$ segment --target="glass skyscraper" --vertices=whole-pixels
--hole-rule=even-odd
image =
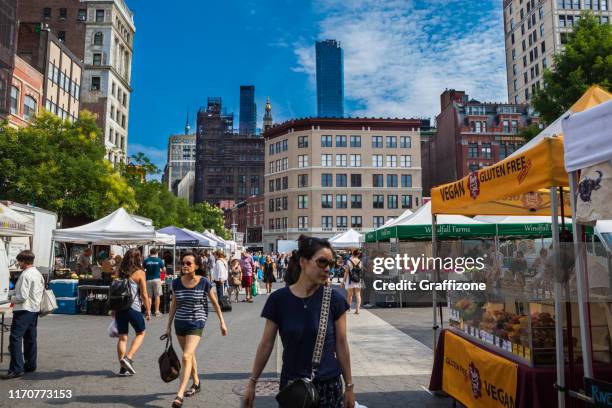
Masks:
[[[245,136],[252,136],[256,134],[256,119],[257,121],[255,98],[255,86],[251,85],[246,86],[240,86],[240,102],[239,125],[239,134]]]
[[[317,111],[318,117],[343,117],[344,112],[343,107],[344,86],[343,79],[343,51],[338,41],[334,40],[316,41],[316,74],[317,96]]]

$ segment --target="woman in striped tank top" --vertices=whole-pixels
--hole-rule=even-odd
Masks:
[[[227,330],[215,291],[210,282],[204,277],[195,275],[199,265],[199,258],[192,253],[188,252],[182,256],[182,276],[172,281],[172,289],[173,293],[166,334],[170,336],[173,319],[177,338],[183,351],[181,380],[178,392],[172,406],[174,408],[182,407],[184,397],[192,396],[200,391],[201,387],[198,375],[195,351],[201,338],[204,327],[208,317],[208,301],[210,300],[219,319],[222,336],[227,336]],[[194,380],[190,389],[186,391],[187,386],[190,376]]]

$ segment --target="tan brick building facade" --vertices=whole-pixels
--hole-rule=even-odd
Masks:
[[[294,120],[277,125],[263,133],[266,141],[264,198],[265,218],[263,228],[264,251],[275,250],[277,239],[296,239],[302,234],[328,238],[340,232],[353,228],[362,232],[367,232],[398,216],[407,209],[419,207],[422,202],[419,119],[391,119],[357,118],[343,119],[318,118]]]

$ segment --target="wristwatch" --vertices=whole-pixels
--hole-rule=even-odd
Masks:
[[[345,384],[345,389],[348,390],[353,390],[354,386],[354,384],[352,383],[347,383],[349,384]]]

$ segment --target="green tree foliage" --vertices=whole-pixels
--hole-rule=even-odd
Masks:
[[[545,123],[550,123],[555,120],[574,104],[590,86],[596,84],[609,90],[612,85],[612,26],[608,24],[600,24],[599,18],[588,12],[583,14],[579,22],[574,25],[574,31],[570,33],[564,51],[554,56],[554,71],[548,70],[544,71],[544,88],[536,92],[533,99],[533,106],[541,115]]]
[[[137,209],[134,192],[123,177],[104,159],[105,154],[100,131],[96,125],[93,115],[82,111],[80,119],[73,123],[63,121],[54,115],[43,111],[29,127],[14,129],[6,125],[0,127],[0,186],[1,198],[23,203],[29,203],[58,213],[60,217],[68,215],[96,218],[103,216],[121,206],[130,211]]]
[[[524,139],[525,143],[528,142],[538,135],[541,131],[542,130],[539,125],[534,123],[521,129],[519,133],[520,136]]]

